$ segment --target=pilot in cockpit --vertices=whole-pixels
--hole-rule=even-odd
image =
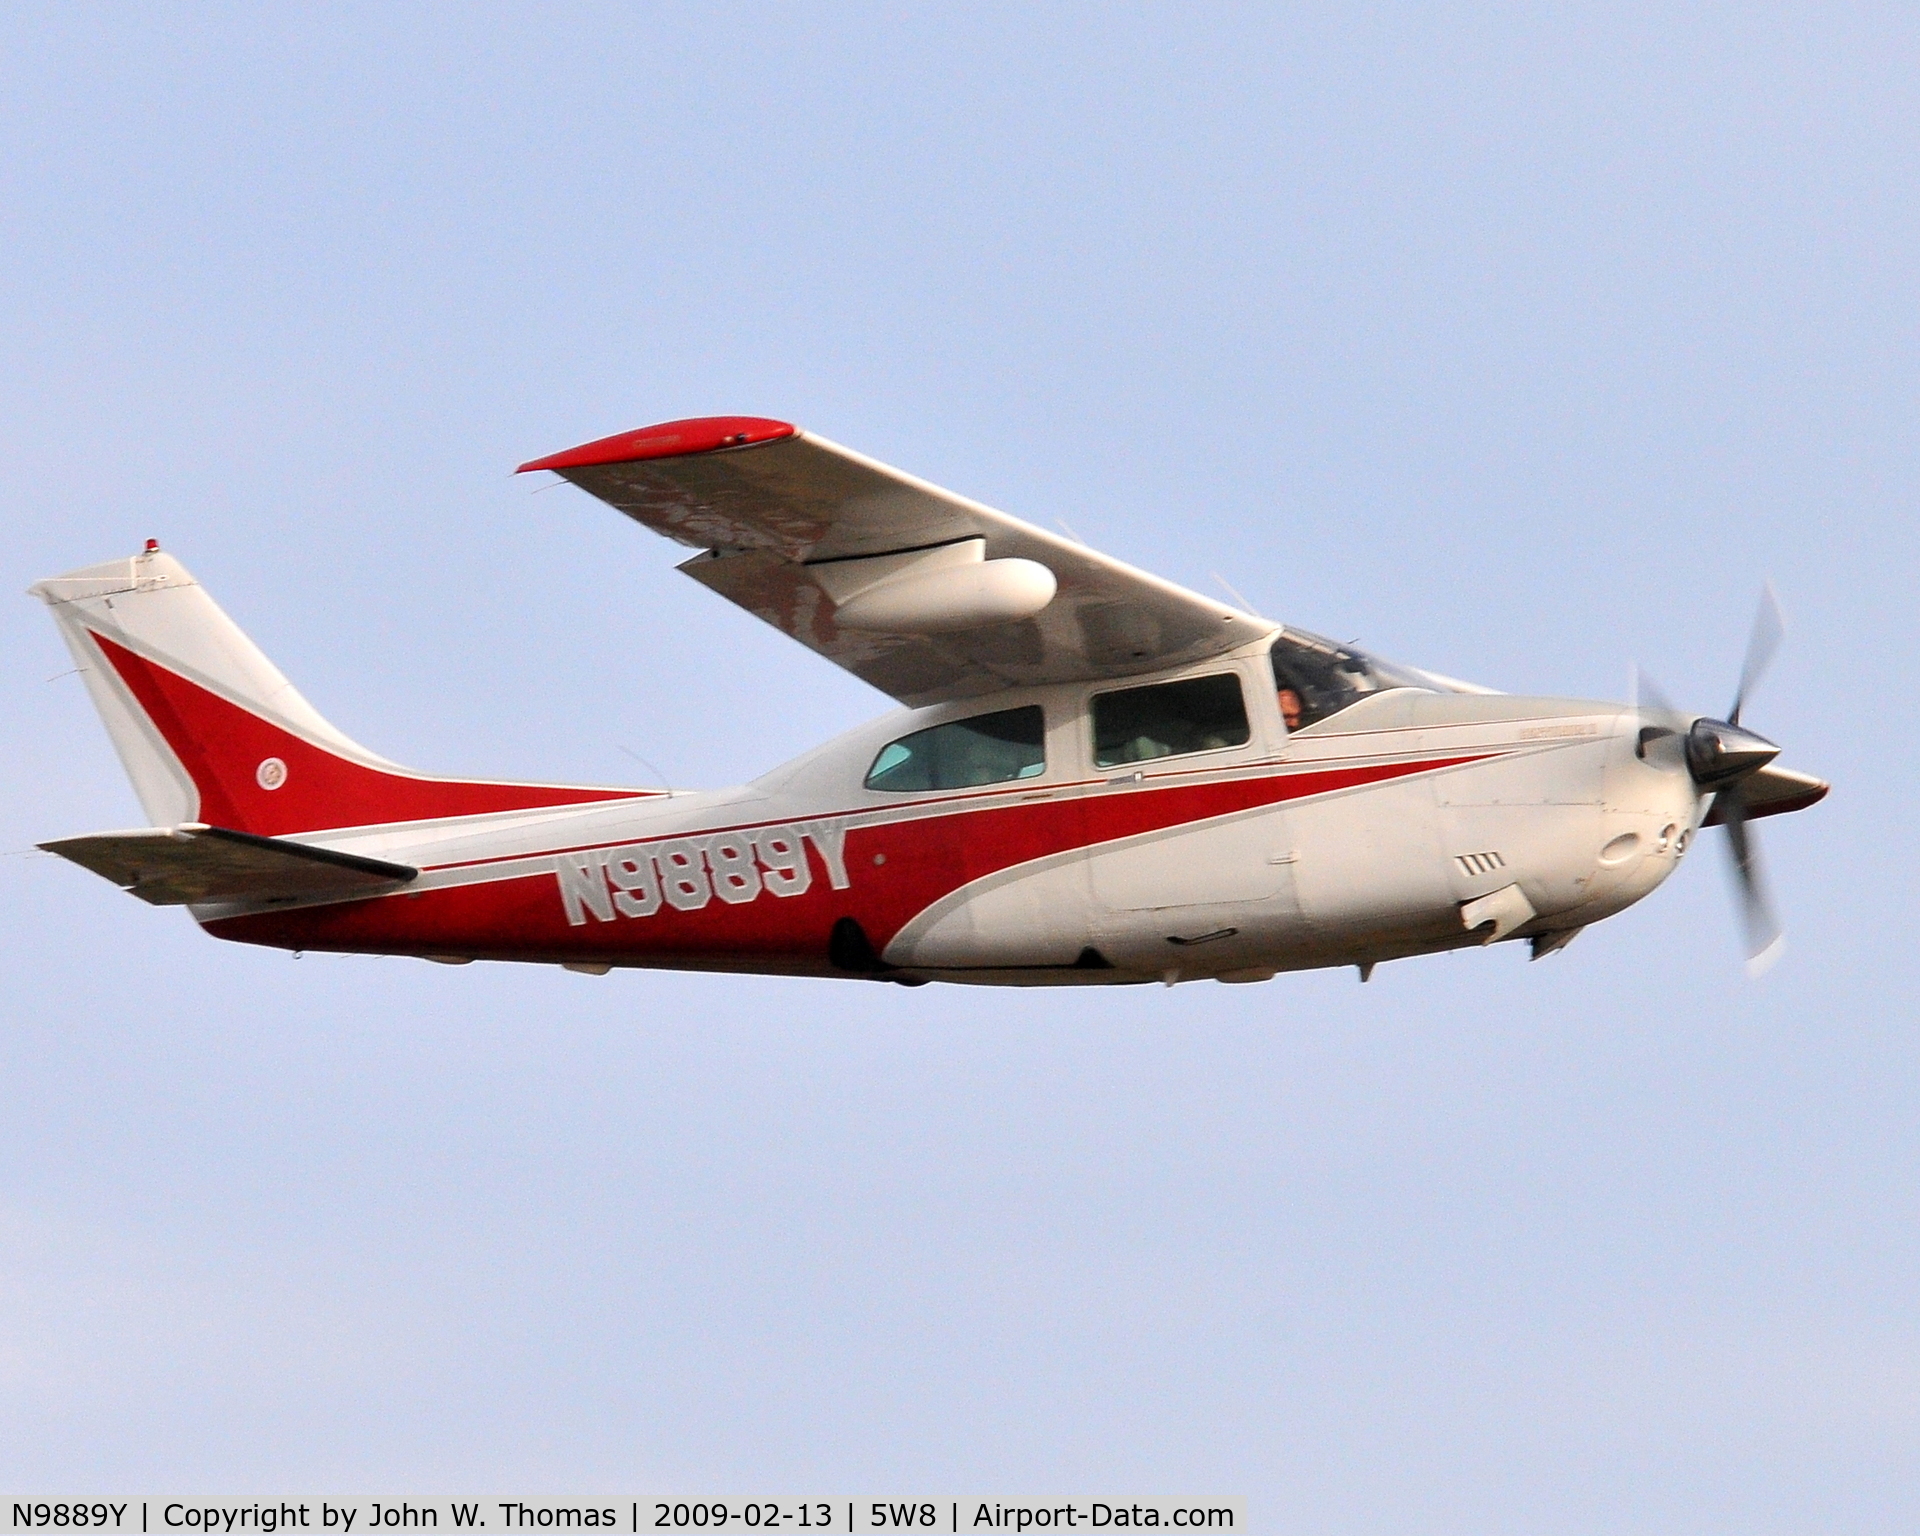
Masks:
[[[1304,631],[1287,630],[1275,639],[1270,653],[1279,710],[1288,734],[1317,724],[1372,694],[1395,688],[1428,686],[1427,682],[1350,646],[1343,646]]]

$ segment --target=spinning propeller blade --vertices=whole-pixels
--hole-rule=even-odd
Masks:
[[[1676,713],[1647,673],[1636,668],[1634,708],[1641,721],[1637,749],[1642,758],[1661,767],[1685,768],[1698,790],[1713,792],[1717,817],[1726,828],[1737,899],[1746,942],[1748,975],[1758,976],[1771,966],[1783,950],[1784,935],[1767,891],[1758,846],[1751,828],[1743,790],[1747,779],[1779,754],[1777,745],[1739,725],[1743,707],[1774,657],[1784,636],[1784,622],[1770,582],[1765,586],[1752,627],[1733,704],[1725,721]]]
[[[1677,717],[1677,712],[1653,678],[1644,668],[1636,664],[1634,671],[1634,706],[1639,713],[1650,720],[1664,717],[1670,724],[1671,718]]]
[[[1737,791],[1730,792],[1722,812],[1746,942],[1748,975],[1758,978],[1778,959],[1784,947],[1784,935],[1767,892],[1758,847],[1748,826],[1747,810]]]
[[[1727,723],[1739,726],[1745,699],[1769,666],[1784,636],[1784,620],[1770,581],[1763,586],[1761,599],[1750,634],[1737,691],[1727,718]]]

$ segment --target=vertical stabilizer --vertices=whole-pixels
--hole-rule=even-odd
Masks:
[[[147,814],[156,826],[201,822],[264,835],[493,812],[624,797],[636,791],[428,778],[397,766],[361,747],[322,718],[177,560],[150,544],[143,553],[43,580],[28,590],[48,603]]]

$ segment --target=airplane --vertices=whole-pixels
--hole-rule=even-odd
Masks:
[[[1658,888],[1707,825],[1726,830],[1751,962],[1767,964],[1781,943],[1749,823],[1814,805],[1830,786],[1775,762],[1780,748],[1741,725],[1743,709],[1783,634],[1769,588],[1725,719],[1676,709],[1644,682],[1630,704],[1509,695],[1383,659],[1195,593],[786,424],[760,417],[668,421],[527,462],[520,472],[551,472],[694,552],[679,570],[897,701],[899,708],[739,787],[699,792],[428,777],[378,757],[323,720],[172,556],[159,547],[38,582],[152,825],[40,844],[155,905],[182,905],[214,937],[290,950],[545,963],[592,975],[633,968],[1021,986],[1264,981],[1289,970],[1354,966],[1522,939],[1538,959]]]

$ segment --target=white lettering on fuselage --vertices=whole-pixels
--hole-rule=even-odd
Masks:
[[[1559,738],[1590,737],[1599,735],[1599,726],[1591,722],[1562,722],[1546,725],[1521,728],[1516,734],[1519,740],[1533,740]]]
[[[805,846],[810,842],[820,857],[834,890],[849,886],[844,860],[845,820],[830,818],[786,826],[714,832],[633,845],[555,854],[554,866],[564,910],[570,925],[650,917],[664,905],[685,913],[700,910],[714,900],[735,905],[751,902],[766,891],[777,897],[796,897],[809,889],[813,875]]]

